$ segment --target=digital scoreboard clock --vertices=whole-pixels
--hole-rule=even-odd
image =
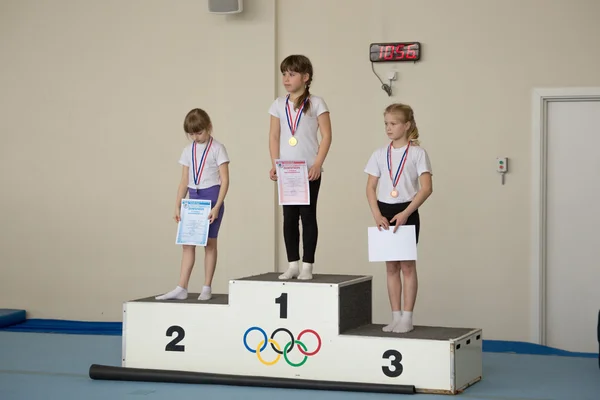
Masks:
[[[388,43],[374,43],[370,44],[370,62],[415,62],[420,60],[421,54],[421,46],[420,42],[392,42]]]

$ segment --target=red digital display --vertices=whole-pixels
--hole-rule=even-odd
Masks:
[[[413,62],[420,60],[421,52],[421,46],[419,42],[395,42],[391,43],[374,43],[370,45],[370,62],[404,62],[408,61]]]

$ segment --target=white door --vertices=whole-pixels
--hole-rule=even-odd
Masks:
[[[600,304],[600,101],[557,101],[548,103],[547,136],[547,146],[546,285],[546,346],[579,352],[598,352],[597,327]]]

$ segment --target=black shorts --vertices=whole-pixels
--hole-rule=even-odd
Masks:
[[[397,214],[405,210],[411,202],[393,204],[385,203],[378,201],[377,203],[380,211],[383,216],[389,221]],[[408,218],[405,225],[415,225],[416,241],[418,243],[419,239],[420,223],[420,219],[419,215],[418,210],[415,210]],[[395,226],[395,221],[390,225]]]

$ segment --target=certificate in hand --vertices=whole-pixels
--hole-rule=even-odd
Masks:
[[[395,226],[390,226],[388,230],[382,229],[381,231],[376,227],[368,227],[368,250],[369,262],[396,261],[402,261],[417,260],[416,230],[414,225],[404,225],[398,227],[398,230],[394,233]]]
[[[207,244],[209,227],[210,223],[209,218],[209,214],[211,210],[211,200],[186,199],[182,199],[181,207],[176,240],[176,244],[181,245],[185,245],[206,246]]]
[[[276,160],[276,168],[278,188],[279,205],[310,205],[310,196],[308,175],[308,171],[306,161],[302,160]]]

